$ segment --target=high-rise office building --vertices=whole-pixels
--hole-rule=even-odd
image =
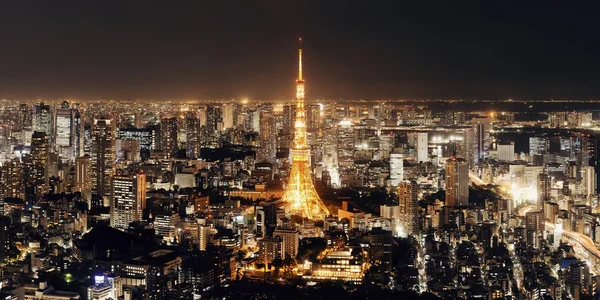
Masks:
[[[86,200],[90,209],[91,207],[92,178],[92,172],[90,156],[86,156],[75,158],[75,173],[74,192],[80,192],[82,199]]]
[[[310,105],[306,105],[306,109],[307,131],[310,132],[315,132],[319,130],[320,129],[321,121],[321,112],[320,105],[316,104],[312,104]]]
[[[79,157],[85,155],[84,126],[85,128],[84,121],[83,112],[80,111],[80,109],[76,109],[74,113],[73,125],[72,142],[73,147],[72,154],[74,158]]]
[[[26,128],[31,128],[33,125],[32,111],[30,106],[28,106],[25,104],[20,104],[18,114],[19,114],[18,119],[19,128],[21,129]]]
[[[501,143],[497,145],[498,161],[514,161],[515,157],[514,142],[509,142],[511,143]]]
[[[260,251],[259,261],[264,264],[270,264],[277,258],[281,259],[285,259],[283,248],[283,241],[279,238],[265,238],[258,241],[258,244]]]
[[[392,231],[387,231],[377,227],[370,231],[367,235],[367,239],[370,247],[369,256],[371,263],[377,266],[384,272],[391,272],[392,260],[392,248],[393,238]]]
[[[67,102],[64,102],[61,106],[56,109],[54,121],[54,143],[56,152],[62,161],[71,161],[82,152],[80,139],[81,137],[81,132],[83,124],[81,118],[81,114],[76,110],[71,108]]]
[[[31,164],[33,173],[31,179],[34,186],[36,195],[40,196],[48,191],[49,175],[48,169],[49,161],[49,138],[45,132],[35,131],[32,136],[31,149]]]
[[[125,141],[130,141],[134,140],[139,142],[140,152],[140,156],[142,160],[144,160],[150,157],[150,152],[154,150],[158,150],[159,148],[158,144],[163,144],[159,143],[160,137],[160,130],[154,127],[148,127],[146,128],[120,128],[118,136],[119,139]]]
[[[418,184],[414,181],[409,180],[401,181],[398,187],[398,192],[400,208],[400,212],[403,226],[407,234],[416,236],[419,232],[418,215]]]
[[[454,146],[455,149],[452,149],[452,154],[454,154],[458,157],[462,158],[468,161],[469,166],[470,170],[474,168],[476,164],[475,158],[475,133],[473,127],[467,128],[462,128],[462,143],[455,143]]]
[[[206,134],[210,136],[214,136],[218,131],[219,127],[219,124],[222,123],[222,111],[220,107],[212,105],[208,105],[206,108]],[[201,120],[201,125],[202,123],[202,118]]]
[[[593,166],[586,166],[581,168],[582,186],[582,192],[585,196],[587,200],[589,206],[592,207],[592,197],[596,192],[596,187],[597,185],[596,180],[595,171]]]
[[[451,157],[446,164],[445,175],[446,180],[445,201],[445,205],[453,207],[456,206],[467,206],[469,203],[469,173],[468,164],[464,159],[453,157]]]
[[[399,185],[399,184],[403,179],[403,165],[404,159],[403,154],[399,154],[393,153],[391,154],[390,155],[390,184],[394,187]]]
[[[110,177],[113,174],[114,170],[116,155],[115,137],[116,133],[116,123],[112,118],[106,117],[94,118],[90,134],[91,136],[91,141],[90,156],[92,172],[92,191],[101,196],[109,195],[111,190]]]
[[[138,174],[126,175],[123,173],[112,176],[111,181],[110,207],[111,225],[113,227],[126,229],[131,222],[137,221],[141,220],[146,201],[146,175],[140,171]]]
[[[11,160],[5,161],[2,166],[0,170],[1,189],[0,191],[2,199],[7,198],[22,198],[23,186],[23,166],[18,158],[14,158]]]
[[[428,147],[428,133],[426,132],[420,132],[418,133],[417,134],[417,162],[419,163],[423,162],[424,163],[428,162],[429,158]]]
[[[164,118],[161,120],[161,124],[160,128],[162,140],[162,149],[165,153],[167,159],[172,158],[175,154],[178,148],[177,136],[178,132],[178,121],[176,117],[172,117],[168,118]]]
[[[532,248],[539,249],[541,244],[541,238],[544,228],[544,219],[543,212],[537,211],[533,212],[527,212],[526,217],[526,238],[527,246]]]
[[[539,227],[541,231],[544,227],[545,217],[544,213],[544,209],[545,203],[551,199],[551,180],[550,175],[544,172],[538,175],[537,186],[538,199],[537,200],[536,211],[540,213],[539,222],[540,222]],[[542,233],[537,233],[540,234]]]
[[[178,239],[176,227],[177,223],[180,219],[178,214],[172,211],[165,212],[160,212],[155,214],[154,224],[155,235],[162,237],[162,239],[165,243],[169,244],[173,243]]]
[[[199,250],[204,251],[206,250],[210,243],[210,237],[211,227],[207,226],[200,225],[198,228]]]
[[[529,155],[532,157],[538,155],[542,155],[548,152],[549,142],[547,137],[530,137],[529,140]]]
[[[298,230],[294,228],[295,229],[289,228],[277,228],[273,233],[273,237],[279,237],[282,241],[282,247],[284,255],[288,255],[291,257],[296,257],[298,253],[299,246],[300,234]]]
[[[236,127],[237,125],[237,121],[239,110],[239,105],[235,103],[227,103],[222,105],[222,111],[223,129],[232,129]]]
[[[337,132],[337,157],[339,169],[349,168],[354,165],[355,146],[354,131],[352,123],[345,120],[340,122],[336,128]]]
[[[72,131],[73,121],[73,111],[67,107],[62,106],[57,108],[55,114],[54,130],[55,140],[55,149],[61,159],[66,160],[70,160],[72,157],[73,148],[71,144]]]
[[[185,116],[186,145],[186,153],[187,157],[191,158],[195,158],[199,157],[200,153],[201,142],[200,137],[200,121],[197,116],[194,112],[188,112]]]
[[[394,205],[390,206],[386,205],[380,205],[380,217],[390,219],[392,222],[393,235],[396,237],[403,236],[407,234],[403,223],[404,219],[401,213],[400,205]]]
[[[274,162],[276,155],[276,147],[277,143],[276,138],[276,130],[275,117],[273,111],[273,106],[270,104],[263,104],[260,108],[260,129],[259,133],[260,137],[260,147],[257,151],[257,162]]]
[[[284,105],[283,108],[282,123],[282,127],[283,135],[290,136],[292,136],[294,131],[295,122],[296,116],[296,106],[294,105]],[[308,122],[308,117],[307,120]]]
[[[473,118],[472,122],[474,141],[474,154],[475,158],[474,160],[476,165],[483,163],[484,160],[489,157],[490,132],[491,128],[491,123],[489,118]]]
[[[33,122],[33,127],[34,131],[43,132],[49,137],[52,135],[52,114],[50,106],[43,103],[38,104],[40,105],[35,105],[33,115],[34,115]]]

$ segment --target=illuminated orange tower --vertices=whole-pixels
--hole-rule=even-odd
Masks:
[[[292,164],[289,180],[283,198],[291,207],[292,213],[311,219],[323,219],[329,215],[329,211],[323,203],[316,191],[312,179],[311,170],[309,165],[310,151],[307,146],[306,117],[304,101],[305,97],[304,82],[302,75],[302,55],[301,40],[300,38],[299,59],[299,75],[296,84],[296,100],[297,104],[294,131],[294,144],[291,150]]]

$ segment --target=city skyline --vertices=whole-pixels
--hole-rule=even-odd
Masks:
[[[498,2],[444,2],[434,5],[396,1],[242,1],[153,3],[148,1],[57,2],[0,3],[0,22],[18,26],[0,26],[0,133],[0,298],[8,300],[182,300],[205,299],[538,299],[567,300],[600,299],[600,99],[573,100],[599,92],[593,8]]]

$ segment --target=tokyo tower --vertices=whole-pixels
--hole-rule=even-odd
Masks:
[[[309,165],[310,151],[307,146],[306,117],[304,101],[305,97],[304,81],[302,77],[302,54],[301,39],[300,37],[299,60],[299,74],[296,83],[296,100],[297,104],[296,111],[296,117],[294,129],[294,144],[291,153],[292,163],[289,180],[282,199],[291,207],[292,214],[296,214],[309,219],[323,219],[329,215],[329,211],[323,203],[316,191],[312,179],[311,170]]]

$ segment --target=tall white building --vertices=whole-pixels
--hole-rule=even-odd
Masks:
[[[55,130],[55,149],[63,161],[73,159],[75,150],[72,146],[74,119],[73,111],[69,107],[63,108],[56,109]]]
[[[235,127],[237,119],[236,104],[232,103],[227,103],[222,106],[222,110],[223,128],[226,129],[230,129]]]
[[[515,159],[515,155],[514,144],[512,141],[511,143],[503,144],[497,144],[498,161],[514,161]]]
[[[428,148],[428,133],[426,132],[419,132],[417,135],[417,161],[418,163],[423,162],[428,162],[429,157]]]
[[[395,237],[399,236],[405,231],[401,222],[401,218],[400,207],[399,205],[387,206],[389,205],[380,205],[380,216],[384,218],[391,219],[392,221],[392,230]]]
[[[403,179],[403,173],[404,175],[403,167],[403,163],[404,159],[403,154],[399,154],[393,153],[394,154],[390,154],[390,182],[391,186],[396,187]]]
[[[354,163],[355,148],[354,129],[352,122],[347,120],[342,120],[336,128],[337,130],[337,149],[338,155],[337,154],[339,170],[341,169],[353,167]]]
[[[117,175],[113,176],[111,181],[110,214],[110,218],[111,226],[115,228],[127,228],[130,223],[132,222],[141,220],[143,211],[145,207],[146,197],[146,174],[139,172],[141,173],[130,175]]]
[[[595,193],[596,189],[596,178],[595,174],[594,167],[590,166],[586,166],[581,168],[582,186],[582,192],[585,196],[587,200],[590,207],[592,206],[592,197]]]

